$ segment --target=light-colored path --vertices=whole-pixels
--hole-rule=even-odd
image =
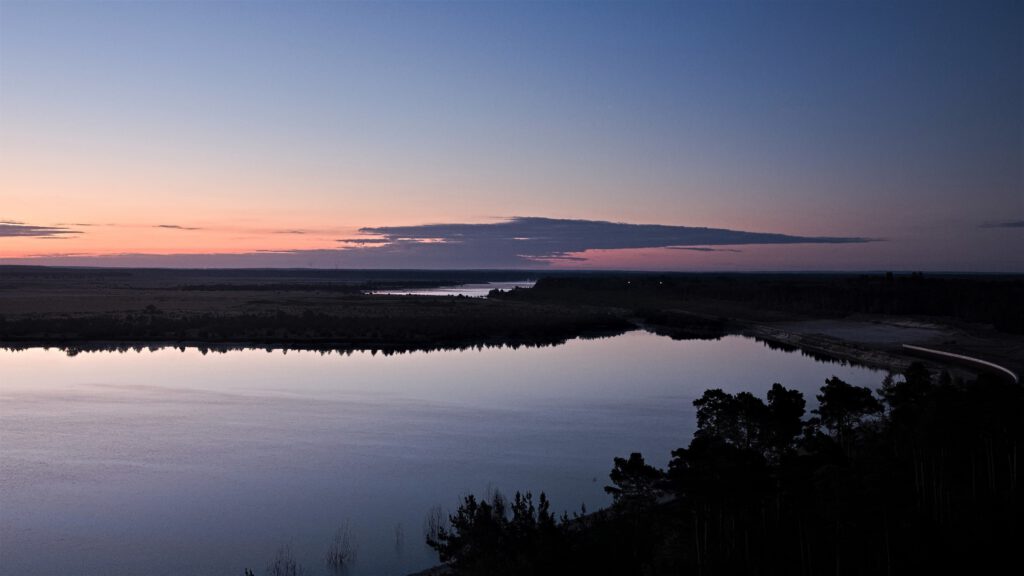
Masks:
[[[921,347],[907,344],[903,344],[902,347],[907,350],[960,360],[992,369],[1005,374],[1009,376],[1015,383],[1020,384],[1019,376],[1011,370],[1007,368],[991,362],[984,360],[959,354]]]

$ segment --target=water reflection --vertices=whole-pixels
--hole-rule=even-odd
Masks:
[[[853,384],[877,386],[882,375],[863,368],[821,364],[803,356],[770,349],[753,340],[732,336],[715,341],[675,341],[641,331],[616,337],[570,341],[560,347],[486,348],[426,353],[230,350],[166,349],[141,347],[133,354],[89,353],[70,358],[64,351],[36,349],[1,353],[0,410],[0,571],[6,574],[238,574],[247,565],[260,575],[282,545],[313,574],[328,574],[325,558],[332,545],[357,551],[348,566],[351,574],[405,574],[431,565],[436,558],[422,545],[421,523],[434,506],[454,507],[460,494],[488,489],[547,491],[557,511],[599,508],[608,502],[602,490],[613,457],[641,450],[654,465],[665,466],[671,450],[686,444],[694,426],[692,400],[710,387],[764,394],[774,381],[804,391],[809,398],[833,373]]]
[[[431,346],[417,345],[382,347],[368,347],[357,344],[342,346],[336,343],[319,345],[304,344],[272,344],[257,346],[250,343],[235,344],[227,343],[90,343],[55,346],[29,343],[0,345],[0,351],[14,352],[30,350],[59,351],[71,358],[84,353],[116,352],[120,354],[150,352],[170,349],[179,351],[194,350],[204,356],[211,353],[222,354],[243,351],[263,351],[269,353],[310,352],[322,355],[350,356],[355,353],[389,356],[420,352],[453,352],[490,349],[502,349],[513,350],[561,346],[572,340],[581,341],[614,338],[631,330],[615,330],[588,333],[569,338],[493,341]],[[789,353],[798,353],[817,362],[845,366],[859,366],[857,362],[781,342],[759,338],[752,338],[769,349]],[[698,340],[719,341],[726,336],[681,338],[676,336],[658,334],[676,340],[694,341]]]
[[[204,356],[210,353],[223,353],[243,351],[260,351],[287,354],[291,351],[313,352],[322,355],[338,354],[346,356],[363,352],[375,355],[379,354],[386,356],[416,352],[450,352],[491,349],[502,349],[517,350],[523,348],[534,348],[560,346],[571,340],[589,340],[611,338],[625,333],[629,330],[604,330],[585,333],[570,337],[541,337],[519,338],[513,337],[449,344],[426,345],[422,344],[368,346],[358,343],[349,344],[337,343],[312,344],[308,343],[272,343],[260,345],[245,343],[175,342],[124,343],[102,342],[80,343],[56,346],[36,343],[7,343],[0,346],[0,351],[16,352],[36,349],[60,351],[70,357],[85,353],[104,352],[129,353],[154,352],[167,349],[175,349],[180,351],[195,350]]]

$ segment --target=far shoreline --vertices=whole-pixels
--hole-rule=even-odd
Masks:
[[[859,343],[796,332],[786,332],[773,327],[750,324],[711,338],[676,338],[659,332],[655,327],[635,326],[621,330],[583,332],[555,340],[505,340],[495,339],[448,341],[425,344],[394,342],[357,343],[342,341],[324,341],[320,342],[288,340],[262,341],[250,340],[218,341],[188,340],[68,340],[54,339],[30,341],[0,340],[0,350],[25,351],[35,349],[58,349],[69,356],[98,352],[118,352],[169,349],[191,349],[203,352],[225,353],[244,350],[351,354],[362,353],[389,355],[420,352],[461,351],[486,348],[499,349],[557,347],[576,339],[612,338],[632,332],[643,331],[679,340],[696,339],[716,339],[727,336],[738,336],[752,339],[770,346],[810,356],[819,361],[853,365],[894,373],[902,373],[914,362],[924,362],[934,368],[954,368],[977,374],[993,370],[951,358],[922,357],[918,354],[877,347],[866,347]],[[1002,374],[1014,374],[1010,369],[991,363],[1000,369],[995,372]],[[974,362],[989,362],[971,357]]]
[[[1024,366],[1024,275],[977,275],[753,274],[644,273],[504,271],[448,271],[85,269],[1,267],[0,282],[0,348],[51,347],[73,352],[165,347],[225,350],[240,348],[381,353],[386,354],[481,347],[552,346],[577,338],[604,337],[641,329],[678,339],[713,338],[734,334],[830,360],[901,373],[918,357],[902,347],[910,345],[981,359],[1020,375]],[[524,280],[537,277],[535,287],[493,292],[487,297],[365,294],[365,290],[395,290]],[[935,366],[962,366],[933,356],[927,359]]]

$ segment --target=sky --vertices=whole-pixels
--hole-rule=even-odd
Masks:
[[[78,1],[0,1],[0,264],[117,266],[443,268],[599,268],[670,270],[894,270],[1024,272],[1024,4],[1017,2],[430,2]]]

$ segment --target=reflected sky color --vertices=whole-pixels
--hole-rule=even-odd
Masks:
[[[670,451],[687,443],[695,425],[692,400],[709,387],[752,391],[763,397],[774,381],[805,392],[810,400],[826,378],[836,374],[854,384],[877,387],[883,374],[860,368],[818,363],[797,353],[775,352],[747,338],[679,342],[642,332],[545,348],[348,356],[258,350],[203,354],[194,349],[67,355],[57,350],[0,351],[4,377],[0,382],[0,573],[24,576],[63,574],[115,574],[218,575],[239,573],[246,565],[260,574],[276,548],[289,542],[311,575],[325,574],[321,560],[336,529],[348,522],[360,547],[353,574],[406,574],[433,564],[436,559],[422,544],[422,521],[432,506],[454,507],[462,494],[491,488],[545,490],[559,511],[585,504],[592,510],[609,502],[602,490],[614,457],[641,450],[657,466],[666,466]],[[395,527],[404,532],[404,545],[395,549]]]
[[[0,2],[0,220],[41,227],[67,226],[82,233],[58,236],[0,235],[0,260],[57,255],[251,253],[262,251],[335,249],[363,227],[492,222],[518,215],[709,227],[796,235],[885,238],[885,243],[841,246],[756,246],[737,252],[595,250],[556,266],[709,269],[910,269],[1024,271],[1020,227],[989,225],[1024,220],[1024,7],[1018,2],[349,3],[343,2]]]

